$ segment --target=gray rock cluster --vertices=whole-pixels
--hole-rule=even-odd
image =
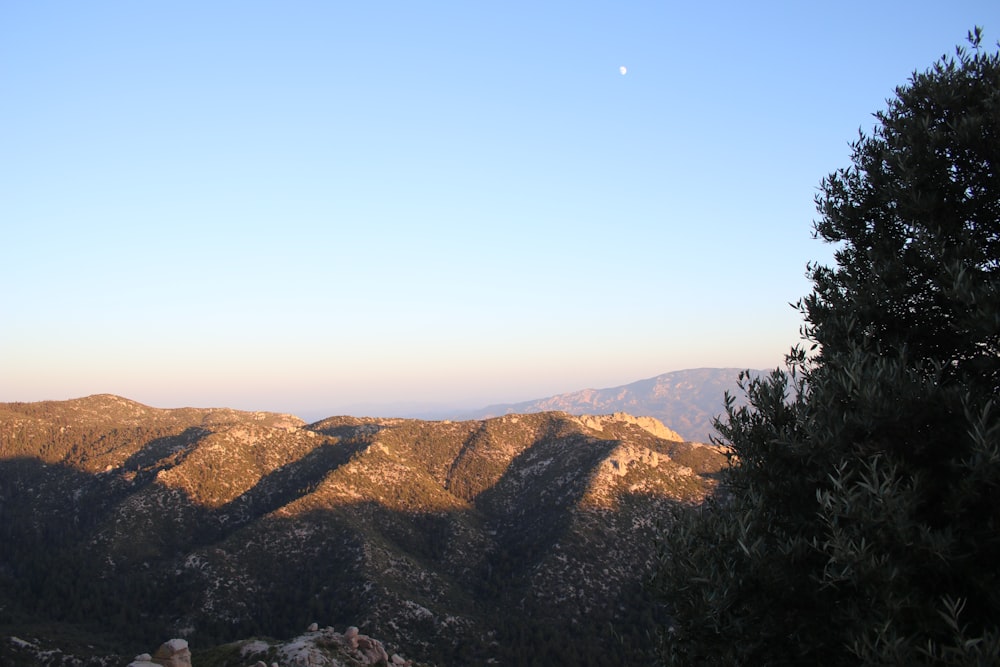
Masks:
[[[239,653],[253,667],[315,667],[340,665],[345,663],[355,665],[389,665],[393,667],[411,667],[413,663],[395,653],[390,656],[381,642],[361,633],[356,626],[349,627],[342,633],[338,633],[331,627],[321,628],[313,622],[305,633],[288,641],[272,644],[259,640],[251,640],[239,643]],[[187,641],[180,639],[171,639],[163,644],[153,655],[145,654],[138,655],[127,667],[192,667],[191,656]],[[269,654],[278,656],[278,662],[266,663],[262,658]]]

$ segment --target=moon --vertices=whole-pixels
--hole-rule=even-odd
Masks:
[[[626,75],[627,71],[627,68],[624,66],[620,66],[619,69],[619,71],[622,76]]]

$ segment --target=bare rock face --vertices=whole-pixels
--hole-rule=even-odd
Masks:
[[[637,447],[626,446],[617,447],[608,459],[605,464],[616,476],[626,476],[631,465],[638,464],[644,465],[655,469],[659,463],[659,457],[657,452]]]
[[[580,423],[585,426],[594,430],[604,431],[607,425],[617,423],[632,424],[663,440],[674,441],[684,441],[683,437],[663,424],[659,419],[647,416],[635,416],[622,412],[617,412],[609,415],[584,415],[579,417]]]

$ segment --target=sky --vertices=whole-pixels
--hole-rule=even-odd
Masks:
[[[462,409],[624,384],[674,370],[707,367],[774,368],[798,341],[802,317],[790,304],[809,292],[807,262],[832,263],[832,250],[811,236],[821,178],[850,163],[850,143],[914,70],[924,70],[980,24],[991,47],[1000,37],[1000,4],[994,0],[790,2],[426,2],[238,1],[8,2],[0,0],[0,401],[62,400],[98,393],[118,394],[157,407],[200,406],[288,412],[310,419],[337,414],[401,414],[422,409]]]

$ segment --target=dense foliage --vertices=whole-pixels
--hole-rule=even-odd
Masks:
[[[823,179],[817,201],[816,235],[836,246],[836,267],[810,266],[814,290],[801,303],[807,347],[791,351],[786,369],[742,383],[750,405],[738,408],[730,401],[717,429],[733,452],[723,494],[684,518],[664,539],[656,583],[673,619],[664,631],[664,658],[671,664],[725,665],[1000,664],[1000,323],[1000,68],[1000,56],[984,52],[978,28],[969,35],[971,48],[960,48],[897,89],[870,135],[862,134],[853,145],[852,165]]]

